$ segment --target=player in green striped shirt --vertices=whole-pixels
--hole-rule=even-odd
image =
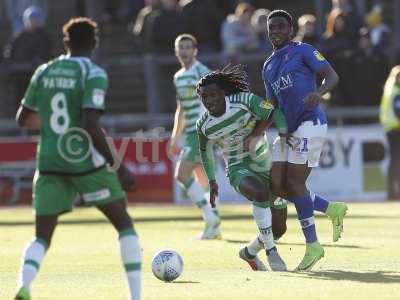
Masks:
[[[99,120],[105,109],[105,96],[108,85],[107,73],[91,61],[90,56],[98,41],[97,24],[88,18],[74,18],[63,26],[64,39],[67,55],[63,55],[38,67],[32,78],[17,114],[17,120],[20,127],[40,129],[40,138],[37,150],[37,168],[33,183],[33,205],[35,210],[36,234],[35,239],[29,243],[23,254],[23,261],[19,276],[19,287],[15,300],[31,300],[31,285],[49,248],[59,215],[71,211],[75,197],[79,193],[87,204],[95,205],[108,219],[119,233],[119,241],[122,260],[124,264],[130,289],[129,299],[140,299],[141,287],[141,251],[138,239],[126,207],[125,190],[131,190],[134,185],[134,177],[122,163],[116,172],[109,166],[117,166],[120,159],[115,157],[108,145],[104,134],[99,124]]]
[[[275,197],[271,194],[269,186],[271,162],[271,157],[268,147],[268,142],[265,135],[265,128],[274,120],[281,134],[287,132],[286,122],[280,110],[275,110],[272,104],[249,92],[246,73],[239,66],[225,67],[222,71],[216,71],[205,76],[199,81],[197,90],[207,111],[203,115],[197,123],[197,129],[199,140],[201,158],[210,184],[210,201],[213,206],[218,193],[218,186],[215,176],[215,166],[212,148],[215,143],[222,149],[227,168],[227,175],[232,186],[241,194],[251,201],[253,205],[253,217],[259,229],[259,238],[266,250],[269,264],[272,270],[277,271],[286,270],[286,265],[280,257],[275,246],[272,228],[272,215],[270,207]],[[265,267],[257,257],[259,246],[254,244],[259,242],[257,238],[253,243],[241,250],[240,257],[246,260],[254,270],[265,270]]]
[[[208,186],[201,163],[199,151],[198,139],[196,131],[196,122],[204,111],[203,105],[196,92],[196,86],[199,79],[204,75],[211,71],[196,59],[197,53],[197,42],[194,36],[187,34],[182,34],[177,37],[175,41],[175,53],[182,67],[174,76],[174,84],[176,88],[177,98],[177,106],[173,130],[171,135],[170,150],[174,155],[180,154],[176,168],[175,177],[177,180],[186,191],[191,200],[201,209],[206,226],[200,237],[202,239],[216,239],[220,238],[220,220],[216,209],[213,210],[206,198],[208,194],[207,190]],[[184,140],[182,149],[180,149],[179,142],[182,136],[184,136]]]

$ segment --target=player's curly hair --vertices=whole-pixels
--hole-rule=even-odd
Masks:
[[[85,17],[79,17],[75,18],[71,18],[68,22],[64,24],[63,28],[64,40],[69,42],[71,48],[76,49],[87,49],[92,47],[96,39],[98,28],[97,23],[89,18]]]
[[[225,66],[222,70],[218,70],[210,73],[202,77],[199,81],[197,85],[197,94],[200,88],[212,84],[216,84],[222,89],[223,89],[226,96],[232,95],[237,93],[249,91],[249,84],[247,80],[247,74],[244,69],[244,66],[240,64],[236,65],[230,65]]]

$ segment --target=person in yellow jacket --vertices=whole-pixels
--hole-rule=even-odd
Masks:
[[[386,133],[389,145],[390,155],[390,159],[388,175],[388,198],[392,200],[400,200],[400,65],[398,65],[393,67],[385,84],[382,98],[380,106],[380,121],[383,126]]]

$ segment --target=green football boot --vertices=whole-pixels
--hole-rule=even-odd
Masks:
[[[343,231],[343,220],[345,215],[348,208],[346,204],[342,202],[330,202],[328,207],[326,211],[326,213],[331,220],[332,221],[333,229],[333,242],[334,242],[338,241],[341,236],[341,234]]]
[[[28,290],[28,289],[24,288],[26,287],[21,287],[18,292],[16,296],[15,295],[15,300],[31,300],[30,294]]]
[[[297,268],[296,267],[295,271],[309,271],[323,256],[324,258],[324,250],[323,248],[317,240],[316,242],[310,243],[306,243],[306,251],[304,257]]]

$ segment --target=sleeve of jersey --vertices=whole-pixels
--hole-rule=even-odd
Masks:
[[[176,99],[177,102],[181,101],[179,95],[177,87],[177,81],[175,76],[174,75],[173,82],[175,91]]]
[[[37,98],[35,95],[36,85],[37,84],[31,81],[25,93],[24,97],[21,102],[22,105],[27,108],[34,111],[37,111]]]
[[[22,105],[27,108],[34,111],[37,111],[37,98],[35,94],[37,85],[37,79],[41,71],[43,66],[40,66],[35,72],[31,79],[28,87],[21,102]]]
[[[208,138],[202,133],[201,129],[197,125],[197,131],[199,142],[200,154],[204,169],[209,181],[215,180],[215,163],[213,150],[212,143],[210,143]]]
[[[204,66],[201,70],[200,75],[202,77],[212,72],[208,67]]]
[[[105,97],[108,86],[108,81],[106,75],[101,75],[103,76],[98,76],[90,78],[90,77],[86,80],[83,99],[82,108],[91,108],[99,110],[105,110]]]
[[[270,101],[266,100],[263,99],[253,94],[250,95],[249,103],[249,107],[251,112],[258,117],[262,119],[268,119],[273,111],[274,110],[274,106]]]
[[[325,67],[329,65],[329,63],[321,53],[316,49],[310,45],[303,45],[303,46],[302,50],[305,63],[315,72],[318,72]]]
[[[273,118],[274,123],[278,130],[279,134],[286,134],[288,131],[287,123],[284,115],[280,108],[278,108],[274,110],[272,118]]]
[[[266,93],[266,99],[274,99],[276,98],[273,90],[270,84],[267,79],[266,72],[266,64],[263,68],[262,74],[262,78],[263,80]]]

